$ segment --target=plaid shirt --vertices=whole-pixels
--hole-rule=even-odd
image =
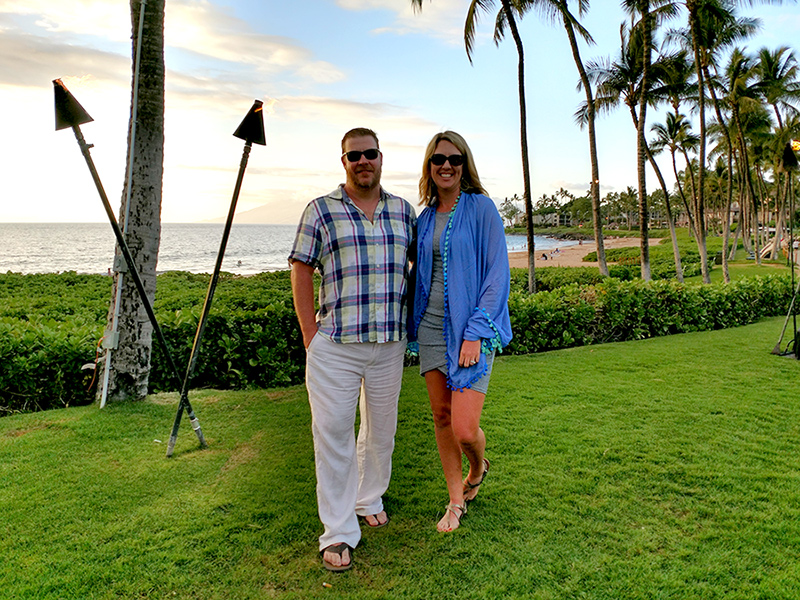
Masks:
[[[308,203],[299,224],[289,262],[300,261],[318,269],[323,278],[319,291],[318,331],[336,343],[386,342],[403,340],[405,333],[405,305],[408,268],[407,253],[416,220],[413,209],[408,202],[381,189],[380,199],[371,223],[346,195],[343,185],[327,195]]]

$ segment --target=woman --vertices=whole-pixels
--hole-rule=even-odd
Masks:
[[[436,529],[444,532],[456,529],[467,510],[466,503],[475,498],[491,464],[484,456],[486,438],[479,424],[495,352],[511,340],[508,300],[510,281],[508,257],[502,220],[494,203],[487,195],[480,182],[471,151],[463,138],[455,132],[446,131],[433,137],[426,150],[419,186],[421,201],[426,207],[419,216],[415,298],[410,335],[418,341],[421,373],[425,378],[433,414],[436,439],[449,494],[449,503]],[[469,461],[469,474],[462,481],[462,452]]]

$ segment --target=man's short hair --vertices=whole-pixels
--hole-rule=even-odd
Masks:
[[[345,134],[341,142],[342,152],[345,153],[345,144],[348,139],[359,137],[364,137],[369,136],[373,138],[376,142],[376,146],[379,150],[379,143],[377,135],[374,131],[368,128],[359,127],[352,129]]]

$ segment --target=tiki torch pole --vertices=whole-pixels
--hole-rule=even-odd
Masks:
[[[86,142],[80,129],[80,125],[93,120],[59,79],[53,80],[55,97],[56,121],[56,130],[72,128],[97,189],[121,251],[150,321],[172,372],[180,385],[181,379],[177,366],[149,301],[141,279],[123,235],[119,227],[90,153],[92,146]],[[198,423],[195,429],[202,446],[207,446]],[[190,418],[194,416],[187,398],[185,404]],[[195,416],[193,423],[197,420]]]
[[[209,286],[194,340],[186,373],[182,384],[180,402],[169,440],[166,454],[168,458],[172,455],[177,438],[183,410],[188,406],[188,391],[192,374],[199,356],[200,346],[205,326],[212,304],[215,291],[219,278],[238,199],[252,144],[266,145],[265,139],[262,108],[263,102],[256,99],[253,105],[233,135],[246,141],[235,186],[213,274]]]

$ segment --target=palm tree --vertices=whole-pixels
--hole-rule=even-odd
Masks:
[[[645,172],[646,150],[645,128],[648,99],[647,91],[650,85],[650,77],[652,50],[652,21],[650,0],[622,0],[622,6],[632,15],[639,13],[641,17],[640,25],[642,33],[641,54],[639,58],[641,65],[640,93],[638,100],[637,145],[637,172],[640,219],[641,263],[641,276],[644,281],[649,281],[651,277],[649,251],[649,219]]]
[[[732,14],[734,7],[745,5],[750,6],[758,4],[782,4],[782,0],[679,0],[679,4],[684,5],[688,13],[689,37],[694,54],[699,89],[698,100],[699,128],[700,141],[699,150],[699,192],[698,203],[703,211],[705,206],[704,200],[707,130],[705,108],[705,94],[708,66],[709,50],[714,46],[709,46],[703,35],[714,31],[714,28],[703,27],[703,13],[718,11],[727,11]],[[727,274],[727,263],[723,262],[723,269]],[[727,253],[723,249],[723,257]],[[704,272],[704,282],[707,276]]]
[[[535,9],[544,18],[553,23],[559,22],[564,26],[570,45],[574,61],[579,72],[580,86],[585,91],[587,111],[584,123],[587,125],[590,149],[591,171],[590,191],[592,203],[593,226],[600,272],[604,275],[608,275],[608,270],[603,239],[601,205],[599,179],[599,164],[596,139],[596,114],[592,88],[581,57],[577,39],[577,34],[589,44],[594,44],[593,38],[569,9],[567,0],[515,0],[514,4],[521,13]],[[578,16],[584,16],[589,8],[589,0],[577,0]],[[504,19],[498,19],[499,33],[502,37]]]
[[[785,46],[772,51],[765,47],[759,51],[756,67],[758,81],[757,88],[761,93],[765,101],[773,108],[776,118],[778,128],[783,128],[783,123],[780,108],[785,112],[797,113],[797,108],[792,105],[792,101],[800,100],[800,82],[798,78],[800,71],[797,60],[793,51]]]
[[[704,0],[694,5],[695,15],[687,29],[679,29],[668,33],[667,40],[677,40],[687,49],[691,49],[695,58],[694,69],[698,79],[696,98],[700,121],[699,163],[705,165],[707,158],[708,125],[705,116],[706,90],[710,95],[717,118],[717,124],[725,138],[728,148],[733,148],[728,125],[715,92],[717,64],[721,52],[756,32],[759,23],[758,19],[738,18],[734,13],[734,6],[731,2],[716,0]],[[698,171],[698,188],[696,222],[696,240],[701,259],[703,281],[710,284],[710,272],[708,268],[706,238],[705,168]],[[727,227],[723,229],[723,253],[722,268],[725,281],[730,281],[727,259],[727,249],[730,233]],[[729,222],[733,195],[733,178],[728,176],[725,215],[725,220]],[[733,172],[733,155],[731,151],[727,154],[729,174]]]
[[[501,10],[497,17],[494,38],[495,43],[499,44],[503,36],[502,32],[506,23],[510,30],[515,43],[518,55],[518,85],[520,116],[520,134],[526,221],[526,227],[528,251],[528,291],[532,294],[536,292],[535,266],[535,244],[533,226],[533,209],[531,195],[531,188],[527,134],[527,116],[524,77],[524,51],[522,41],[517,26],[515,13],[521,17],[521,12],[515,2],[513,6],[511,0],[501,0]],[[466,16],[464,39],[468,57],[471,63],[474,46],[475,33],[480,13],[488,12],[494,7],[494,0],[471,0]],[[423,0],[411,0],[412,6],[417,10],[422,10]]]
[[[645,40],[649,37],[645,23],[656,17],[649,12],[649,3],[644,8],[648,16],[638,23],[628,26],[624,22],[620,27],[620,53],[614,62],[609,59],[589,62],[587,66],[587,75],[597,86],[596,107],[602,112],[611,110],[623,102],[627,106],[637,133],[637,162],[639,213],[641,244],[641,275],[644,280],[650,280],[649,242],[647,197],[646,190],[645,161],[649,160],[658,169],[649,152],[646,141],[642,137],[646,114],[646,106],[656,100],[655,96],[649,93],[651,86],[645,78],[645,63],[649,63],[650,52],[645,50]],[[576,119],[584,119],[587,107],[583,104],[576,115]],[[653,64],[648,64],[648,74],[653,70]],[[648,42],[648,47],[653,45]],[[645,111],[642,116],[643,106]]]
[[[778,208],[777,212],[779,220],[783,220],[789,215],[788,222],[784,225],[789,231],[793,232],[794,220],[793,209],[795,205],[792,197],[793,181],[796,177],[796,167],[787,167],[784,163],[784,151],[778,156],[773,167],[777,179],[776,192]],[[776,130],[774,138],[774,147],[784,149],[791,145],[793,140],[800,138],[800,115],[793,113],[786,118],[784,126]],[[776,241],[784,227],[776,225]],[[794,235],[785,235],[784,239],[788,241],[792,239]],[[779,249],[776,242],[776,251],[773,255],[774,259]],[[791,249],[787,248],[787,259],[790,255]],[[783,178],[777,178],[781,173],[785,174]],[[782,190],[779,182],[783,180]]]
[[[681,185],[677,167],[676,154],[680,151],[687,163],[687,168],[691,165],[688,156],[688,150],[696,147],[699,138],[692,133],[687,119],[682,114],[670,112],[666,116],[666,124],[656,123],[650,128],[656,135],[655,139],[648,145],[655,155],[668,148],[670,153],[673,170],[676,179],[676,183],[690,222],[690,228],[694,229],[693,210],[690,209]],[[681,264],[676,235],[669,202],[669,196],[665,190],[667,211],[670,224],[670,231],[673,242],[673,252],[676,263],[676,273],[679,281],[683,281]]]
[[[776,234],[770,248],[769,257],[775,259],[779,254],[779,244],[785,225],[786,194],[780,193],[781,187],[788,192],[788,182],[791,172],[781,167],[783,149],[790,138],[787,134],[781,109],[785,115],[797,115],[797,108],[792,104],[800,98],[800,82],[798,82],[798,64],[794,52],[785,46],[773,51],[765,47],[758,52],[756,65],[757,81],[756,86],[765,102],[772,106],[777,124],[772,146],[775,183]]]
[[[740,174],[743,185],[743,198],[748,194],[749,202],[742,202],[742,210],[744,214],[745,204],[752,210],[751,215],[753,222],[753,238],[755,242],[755,260],[760,263],[758,215],[756,208],[756,202],[757,198],[753,184],[747,140],[743,117],[761,107],[755,79],[756,71],[754,60],[739,48],[734,48],[725,70],[725,79],[720,85],[724,86],[725,95],[723,99],[731,115],[731,122],[735,130],[740,164]]]
[[[126,174],[130,173],[130,190],[127,183],[123,192],[119,218],[120,226],[128,231],[126,241],[151,303],[155,297],[156,279],[155,272],[160,241],[160,222],[164,135],[164,18],[165,0],[148,0],[144,14],[140,60],[138,91],[133,87],[131,119],[129,125],[129,143],[135,126],[136,130],[134,147],[129,147]],[[118,271],[113,279],[112,298],[106,332],[111,332],[114,312],[118,301],[118,344],[109,364],[107,400],[143,399],[147,395],[152,344],[152,326],[147,318],[142,318],[143,306],[137,290],[130,277],[122,277]],[[141,0],[131,0],[130,4],[133,27],[133,53],[135,58],[139,32],[138,28]],[[121,258],[119,248],[116,257]],[[114,264],[123,264],[119,259]]]

